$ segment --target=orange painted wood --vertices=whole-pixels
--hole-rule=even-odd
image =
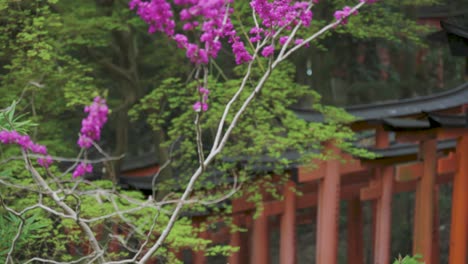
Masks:
[[[298,182],[306,182],[313,181],[321,179],[325,176],[326,170],[326,161],[318,161],[319,164],[317,168],[310,168],[303,166],[299,167],[298,172]],[[344,163],[340,163],[339,167],[340,171],[340,175],[346,175],[356,173],[362,173],[367,171],[366,167],[362,165],[360,160],[356,159],[349,155],[343,155]]]
[[[411,131],[401,131],[396,133],[396,140],[400,142],[407,142],[411,143],[421,141],[427,141],[436,138],[438,129],[427,129],[429,130]]]
[[[434,215],[434,189],[435,183],[437,159],[436,155],[437,147],[437,139],[431,139],[429,140],[425,140],[420,143],[420,154],[423,159],[423,175],[420,180],[416,191],[415,200],[416,198],[414,225],[413,254],[421,254],[425,263],[432,264],[433,223]]]
[[[438,133],[438,139],[442,140],[447,139],[455,139],[461,137],[466,134],[466,129],[462,128],[452,128],[448,129],[446,128],[444,129],[440,129]]]
[[[433,263],[440,263],[440,226],[439,205],[439,186],[436,185],[434,188],[434,212],[433,229],[432,227],[433,233],[432,255],[432,259]]]
[[[371,200],[372,214],[371,218],[372,224],[372,238],[374,238],[376,237],[378,232],[377,227],[377,210],[378,212],[377,205],[377,200],[373,200],[372,202]],[[371,243],[372,245],[372,256],[374,259],[376,252],[376,243]]]
[[[458,158],[456,153],[451,152],[447,157],[438,160],[437,171],[438,169],[438,174],[450,174],[454,175],[457,171],[458,165]]]
[[[157,165],[149,167],[146,168],[136,169],[123,172],[121,173],[125,176],[129,176],[138,177],[152,175],[156,174],[159,170],[160,167]]]
[[[252,209],[256,207],[255,206],[253,203],[249,202],[246,201],[245,198],[238,198],[232,201],[233,205],[232,210],[234,214],[237,213],[247,211]]]
[[[265,202],[264,205],[264,210],[266,215],[276,215],[281,214],[284,212],[285,208],[285,204],[281,201],[271,201],[269,202]]]
[[[268,217],[263,211],[258,218],[253,220],[252,233],[252,243],[250,248],[252,249],[250,253],[250,263],[263,264],[269,264],[268,251],[269,246],[268,225]]]
[[[296,194],[293,189],[295,185],[294,181],[289,181],[285,184],[283,192],[284,200],[283,202],[284,206],[284,211],[281,217],[280,236],[280,264],[295,264],[296,262],[296,222]]]
[[[298,181],[301,182],[305,182],[318,180],[323,178],[325,174],[326,161],[315,161],[316,164],[318,164],[316,168],[304,166],[300,166],[298,169]]]
[[[320,181],[319,185],[317,225],[317,245],[316,264],[337,264],[337,250],[338,228],[338,215],[340,186],[340,163],[336,160],[328,160],[326,163],[326,176]],[[330,144],[327,147],[338,154],[339,150]]]
[[[203,250],[200,250],[193,252],[193,264],[205,264],[207,259]],[[204,220],[203,218],[195,218],[194,221],[194,225],[196,228],[200,228]],[[208,239],[209,235],[207,231],[208,230],[203,230],[203,231],[199,233],[199,237],[203,239]]]
[[[366,187],[360,190],[360,199],[364,201],[367,200],[374,200],[380,198],[382,193],[382,185],[378,185],[374,186]]]
[[[396,181],[400,182],[411,181],[416,180],[422,177],[423,173],[423,169],[424,167],[422,161],[417,163],[413,163],[400,165],[396,166],[396,173],[395,177]],[[455,154],[451,154],[446,157],[440,158],[437,162],[437,172],[440,176],[440,174],[453,174],[456,172],[457,164],[457,158]]]
[[[375,240],[375,247],[374,264],[385,264],[390,263],[391,229],[391,219],[393,187],[394,170],[393,167],[388,166],[378,169],[377,170],[377,176],[381,177],[382,189],[382,193],[381,197],[377,201],[377,230]]]
[[[398,166],[396,166],[396,173],[395,177],[396,181],[402,182],[416,180],[422,177],[423,169],[423,164],[421,163],[413,163],[411,164],[406,164]]]
[[[228,263],[231,264],[242,264],[241,259],[241,255],[243,248],[241,242],[241,233],[237,231],[236,232],[232,232],[230,235],[230,245],[234,247],[239,247],[238,251],[231,254],[228,259]],[[233,221],[234,225],[240,225],[240,221],[241,221],[239,216],[234,216]]]
[[[458,169],[453,182],[452,211],[450,236],[449,259],[449,264],[467,263],[468,220],[468,189],[468,134],[466,134],[458,140],[457,147],[457,156],[459,160],[458,165],[459,163]]]
[[[363,224],[362,213],[361,202],[358,196],[355,196],[354,198],[348,201],[348,223],[347,230],[348,234],[347,253],[348,264],[360,264],[364,263],[364,256],[363,251],[364,247],[363,240]]]

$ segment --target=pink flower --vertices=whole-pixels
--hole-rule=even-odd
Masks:
[[[93,170],[93,168],[91,164],[86,164],[88,163],[81,162],[75,169],[72,175],[74,179],[75,178],[82,176],[87,173],[91,173]]]
[[[107,117],[109,110],[104,99],[102,99],[99,97],[95,97],[92,104],[90,106],[86,106],[84,112],[88,113],[88,116],[82,120],[82,126],[77,144],[82,148],[89,148],[92,146],[92,142],[100,140],[101,130],[104,125],[107,121]]]
[[[274,54],[274,47],[273,45],[269,45],[269,46],[264,47],[261,53],[262,56],[267,57],[268,57]]]
[[[204,102],[197,101],[193,106],[193,108],[195,112],[199,112],[201,111],[206,112],[208,109],[208,104],[206,103],[202,103]]]
[[[15,131],[2,130],[0,133],[0,142],[4,144],[15,144],[21,147],[23,150],[28,151],[28,150],[34,153],[44,155],[45,157],[38,158],[37,162],[43,167],[49,167],[53,161],[51,157],[47,153],[47,149],[45,146],[37,144],[32,141],[28,135],[22,135]]]
[[[334,16],[336,20],[341,20],[340,24],[344,25],[348,23],[348,18],[351,14],[351,13],[352,8],[348,6],[346,6],[342,9],[344,10],[339,10],[335,11]],[[358,14],[357,13],[357,11],[356,11],[352,13],[354,15]]]
[[[199,87],[199,92],[202,94],[207,95],[211,92],[209,90],[203,87]]]

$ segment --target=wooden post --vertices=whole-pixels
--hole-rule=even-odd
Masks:
[[[193,264],[205,264],[207,259],[205,255],[203,250],[199,250],[194,252],[193,253]],[[197,228],[201,228],[201,226],[204,220],[203,218],[194,218],[193,221],[194,226]],[[203,230],[203,231],[199,233],[199,237],[203,239],[207,239],[209,235],[207,230]]]
[[[348,225],[347,229],[348,233],[348,237],[347,252],[348,264],[360,264],[364,263],[364,258],[363,251],[364,247],[363,240],[363,230],[362,213],[361,202],[359,196],[358,196],[348,201]]]
[[[434,188],[434,208],[433,231],[433,236],[432,255],[432,259],[433,263],[440,263],[440,232],[439,225],[440,227],[439,206],[439,187],[437,184]]]
[[[242,251],[241,243],[242,245],[241,239],[241,235],[239,231],[236,231],[230,234],[230,245],[234,247],[239,247],[238,251],[231,254],[228,259],[228,263],[231,264],[241,264],[241,249]],[[233,216],[233,221],[236,226],[240,225],[240,216]],[[235,206],[235,202],[233,202],[233,207]]]
[[[385,264],[390,263],[390,259],[391,231],[391,217],[393,185],[394,171],[393,166],[387,166],[383,167],[375,168],[376,180],[376,185],[380,185],[381,190],[381,194],[376,203],[376,222],[374,242],[374,263],[379,264]],[[383,128],[376,129],[376,148],[383,148],[388,147],[389,143],[388,133],[383,130]]]
[[[316,264],[337,264],[337,258],[338,220],[339,211],[340,179],[339,169],[340,171],[340,162],[335,159],[326,161],[325,169],[325,177],[319,182],[318,191],[318,203],[317,226],[317,237]],[[334,146],[328,143],[327,148],[333,150],[336,156],[340,151]]]
[[[268,264],[268,250],[269,246],[268,225],[268,217],[264,209],[261,214],[258,218],[253,220],[252,242],[251,246],[252,250],[250,253],[250,263],[261,264]]]
[[[296,263],[296,250],[295,235],[296,231],[295,227],[296,217],[296,194],[293,189],[296,184],[292,181],[288,181],[285,185],[283,190],[284,200],[284,211],[281,217],[280,242],[280,264],[292,264]]]
[[[437,139],[428,139],[422,141],[420,144],[420,154],[423,159],[423,175],[418,184],[415,197],[416,199],[416,203],[414,223],[415,228],[414,233],[415,234],[413,242],[413,254],[421,254],[425,263],[430,264],[434,263],[432,260],[433,225],[434,215],[434,193],[437,159],[436,155],[437,147]]]
[[[376,252],[374,256],[374,263],[379,264],[383,264],[390,263],[391,229],[392,196],[393,190],[393,186],[394,170],[392,166],[387,166],[385,167],[376,169],[377,177],[381,177],[382,191],[381,197],[377,201],[377,230],[375,240],[376,245],[375,248]]]
[[[468,224],[468,189],[468,135],[465,135],[459,139],[457,146],[458,169],[453,182],[452,212],[450,236],[449,259],[449,263],[452,264],[467,263],[467,250],[468,230],[467,226]]]

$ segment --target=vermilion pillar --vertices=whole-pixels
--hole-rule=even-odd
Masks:
[[[440,226],[439,205],[439,187],[437,184],[434,188],[434,212],[433,229],[432,227],[433,232],[433,236],[432,255],[432,259],[433,263],[440,263],[440,230],[439,226]]]
[[[253,221],[252,229],[252,243],[251,247],[252,249],[250,255],[250,263],[261,264],[268,264],[268,250],[269,246],[268,225],[268,217],[264,209],[259,217]]]
[[[379,264],[383,264],[390,263],[390,257],[391,231],[391,218],[393,183],[394,173],[394,169],[390,165],[385,167],[376,169],[376,173],[378,178],[380,178],[380,184],[382,184],[382,190],[381,197],[377,200],[376,225],[375,249],[374,258],[374,263]]]
[[[437,163],[436,151],[437,151],[437,139],[428,139],[422,141],[420,144],[420,155],[423,160],[423,174],[417,186],[415,198],[416,199],[415,206],[416,206],[415,210],[414,227],[413,254],[421,254],[425,263],[430,264],[434,263],[432,260],[433,226],[434,214],[434,188],[437,169],[436,167]]]
[[[394,170],[392,166],[385,166],[383,167],[379,167],[375,169],[376,179],[376,184],[380,185],[381,191],[380,197],[376,200],[376,222],[374,242],[374,264],[385,264],[390,263],[390,259],[391,229],[391,218],[392,200],[393,186]],[[388,134],[380,127],[376,132],[376,148],[383,148],[388,147],[389,143]]]
[[[284,198],[284,209],[283,213],[281,217],[280,242],[280,264],[292,264],[296,263],[296,248],[295,237],[296,231],[295,227],[296,213],[296,195],[293,189],[295,185],[294,181],[290,181],[285,184],[283,192]]]
[[[453,182],[452,214],[451,222],[449,256],[449,264],[467,263],[467,251],[468,229],[467,227],[468,223],[468,135],[465,135],[459,139],[457,146],[458,169]]]
[[[241,235],[239,231],[234,231],[236,232],[231,233],[230,241],[230,245],[234,247],[239,247],[238,251],[233,253],[229,256],[228,263],[231,264],[241,264],[241,249],[242,251],[241,242]],[[235,225],[239,225],[240,221],[239,216],[233,216],[233,221]]]
[[[340,176],[339,172],[340,162],[336,159],[333,159],[326,161],[324,178],[320,180],[318,188],[318,201],[317,224],[317,247],[316,254],[317,264],[333,264],[337,263],[337,250],[338,228],[337,222],[338,218],[339,199],[340,191]],[[333,151],[337,156],[339,152],[337,148],[330,144],[326,146]]]
[[[360,264],[364,263],[364,258],[363,251],[364,247],[363,242],[363,230],[362,213],[361,202],[359,196],[358,196],[348,201],[348,225],[347,229],[348,233],[347,254],[348,264]]]
[[[204,253],[204,251],[200,250],[193,253],[193,264],[205,264],[206,262],[206,257]],[[203,231],[199,233],[199,237],[203,239],[207,239],[209,234],[208,233],[205,229],[204,231]],[[195,223],[197,227],[200,227],[201,225],[202,220],[199,220]]]

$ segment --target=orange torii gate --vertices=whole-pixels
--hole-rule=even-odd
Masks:
[[[270,263],[268,217],[272,215],[280,215],[280,240],[279,257],[280,263],[296,263],[296,226],[301,219],[297,216],[297,210],[310,207],[315,208],[317,229],[316,244],[316,263],[333,264],[337,263],[338,228],[339,204],[342,199],[348,201],[348,264],[364,263],[362,201],[373,201],[373,263],[390,263],[391,204],[393,193],[414,191],[416,194],[413,245],[413,253],[423,255],[426,263],[439,263],[438,244],[433,238],[438,236],[438,210],[437,206],[438,192],[438,185],[453,182],[452,217],[450,256],[450,264],[465,263],[467,247],[468,227],[468,129],[468,121],[465,112],[465,105],[437,109],[444,114],[411,113],[403,118],[387,118],[359,121],[352,125],[355,130],[364,129],[375,129],[375,145],[371,149],[379,155],[375,160],[357,159],[341,152],[330,143],[326,147],[342,157],[346,163],[335,160],[320,161],[316,170],[301,166],[289,172],[294,176],[283,186],[284,200],[278,201],[265,198],[263,204],[264,209],[258,218],[250,219],[254,205],[242,199],[233,200],[233,216],[236,223],[249,229],[251,247],[246,247],[245,234],[233,233],[229,242],[234,246],[241,246],[240,251],[231,255],[228,262],[232,264],[249,263]],[[468,83],[460,88],[454,96],[460,96],[460,92],[468,95]],[[298,197],[291,189],[296,187],[303,195]],[[204,262],[193,262],[199,264]]]
[[[266,220],[269,215],[281,215],[280,234],[280,263],[295,263],[295,214],[297,209],[308,207],[317,207],[317,263],[337,263],[337,225],[339,200],[344,199],[349,201],[348,216],[348,263],[363,263],[363,241],[361,201],[375,200],[374,263],[390,263],[391,202],[393,193],[407,191],[416,191],[414,231],[414,253],[422,254],[426,263],[438,263],[438,244],[433,242],[432,235],[437,235],[438,226],[433,224],[438,222],[437,209],[434,202],[438,199],[436,185],[455,181],[454,185],[450,257],[452,263],[466,263],[460,260],[466,257],[466,241],[468,220],[467,215],[468,170],[464,164],[468,164],[468,131],[459,131],[457,146],[439,150],[450,154],[441,157],[437,156],[437,138],[445,133],[441,130],[432,138],[416,134],[419,139],[419,154],[371,160],[359,161],[353,163],[341,164],[335,160],[324,162],[317,171],[308,171],[304,168],[299,168],[298,183],[319,182],[301,197],[297,197],[289,188],[297,184],[290,180],[284,187],[285,200],[281,201],[264,201],[264,210],[259,218],[252,220],[252,247],[250,263],[269,263],[268,255],[268,225]],[[237,199],[234,203],[234,213],[239,214],[253,209],[253,205]],[[377,135],[377,146],[388,146],[387,134],[380,129]],[[229,263],[246,263],[238,261],[240,252],[231,256]],[[342,181],[348,176],[354,174],[355,181]],[[401,164],[395,164],[391,159],[399,159]],[[237,234],[232,234],[232,241],[236,241]],[[367,173],[368,177],[357,176]],[[397,133],[398,139],[401,133]]]

